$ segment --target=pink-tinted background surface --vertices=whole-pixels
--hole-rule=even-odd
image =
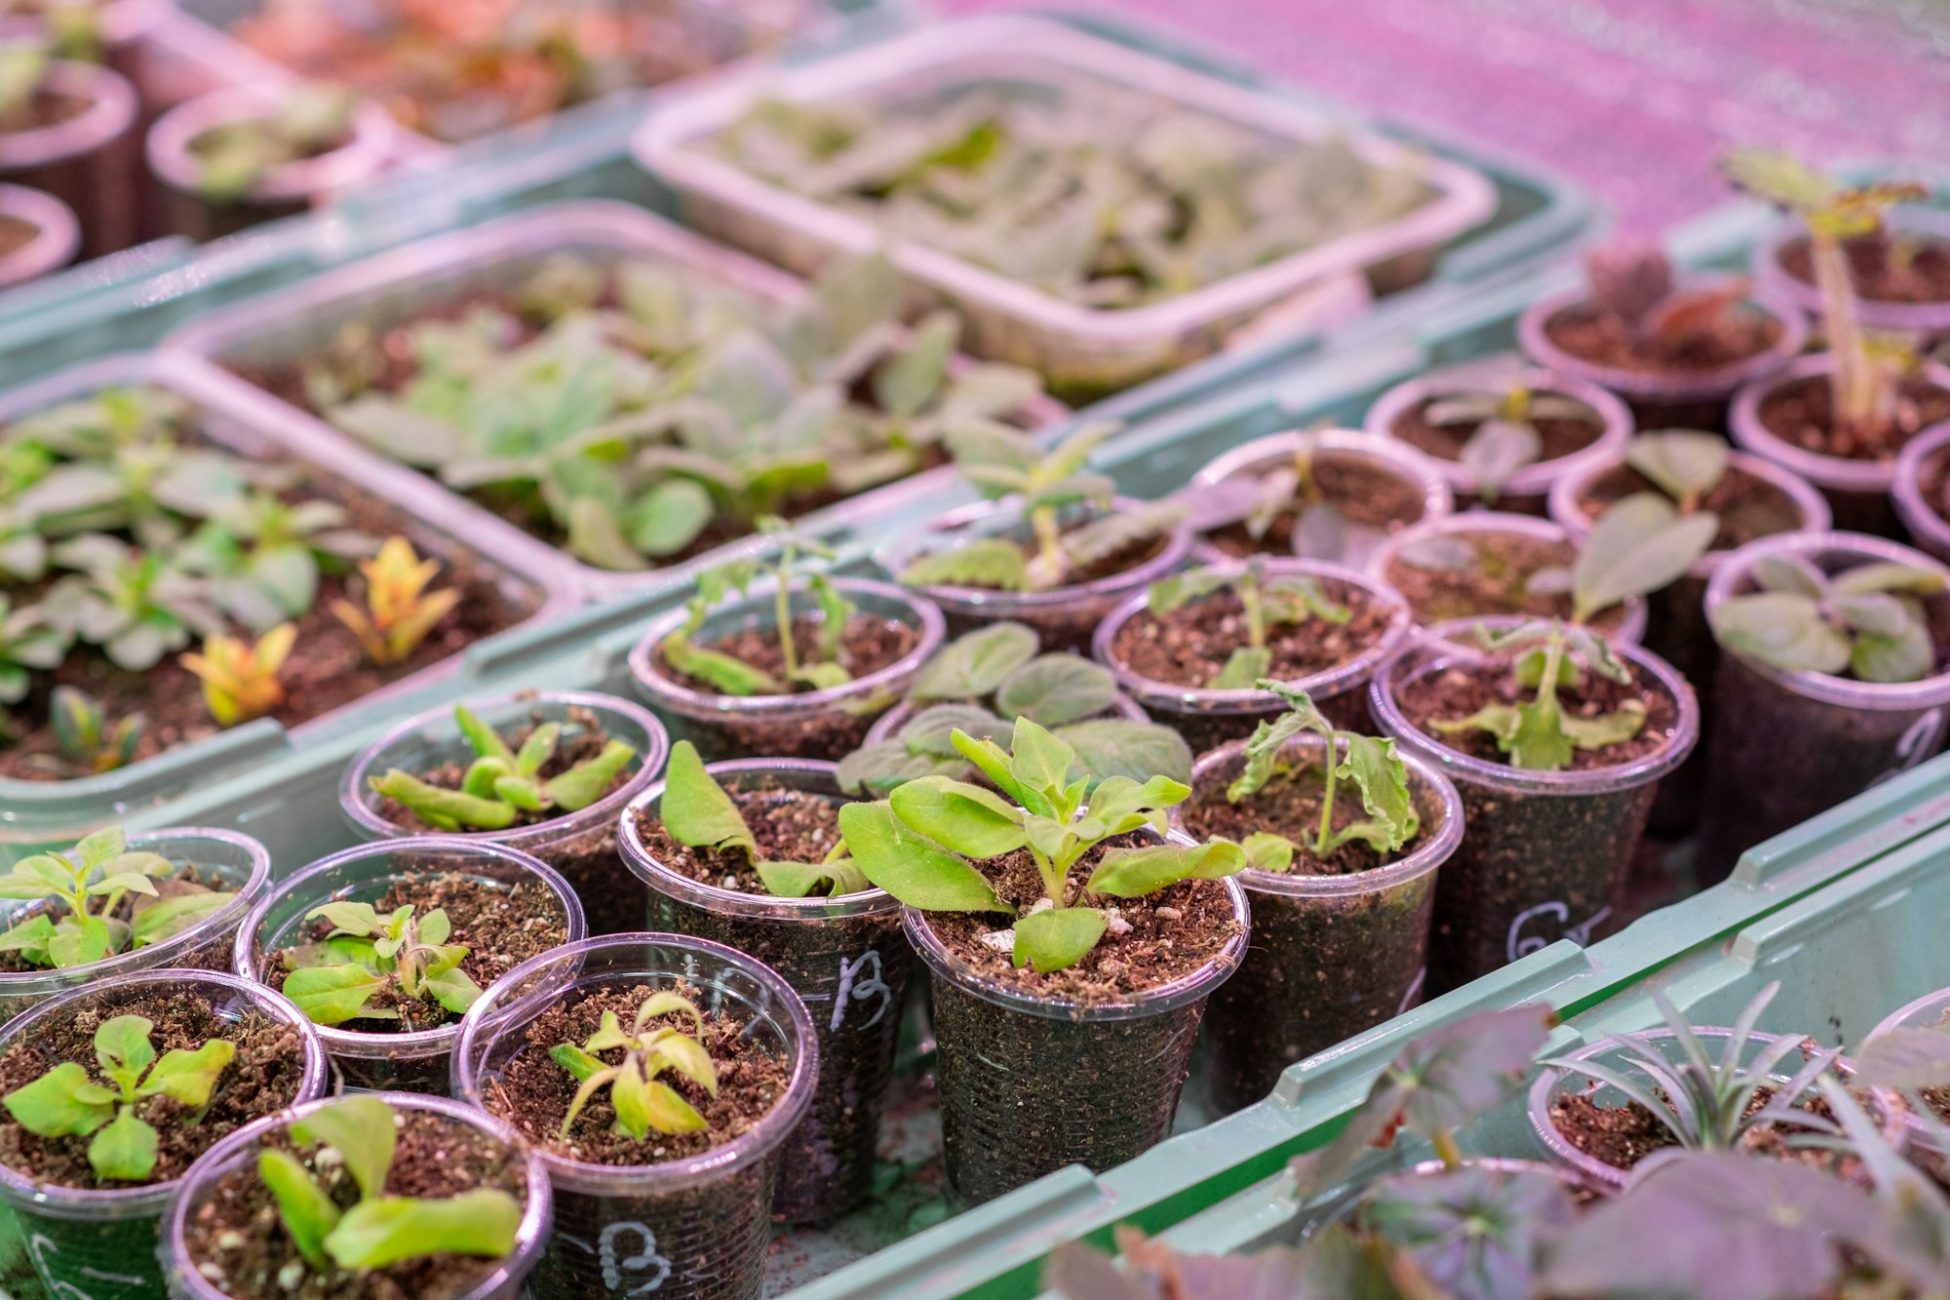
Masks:
[[[1122,0],[1111,13],[1183,31],[1326,95],[1409,122],[1434,125],[1567,172],[1613,209],[1624,226],[1650,231],[1697,212],[1725,198],[1713,161],[1729,143],[1766,144],[1818,161],[1891,153],[1950,161],[1950,0]],[[1012,8],[1011,0],[944,0],[949,12]]]

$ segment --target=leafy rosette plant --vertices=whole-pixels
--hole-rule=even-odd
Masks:
[[[13,865],[0,880],[0,898],[28,903],[27,915],[0,933],[0,949],[33,967],[62,968],[90,965],[119,953],[159,943],[194,926],[233,900],[235,892],[207,888],[183,873],[165,856],[145,850],[128,850],[126,831],[112,826],[85,837],[70,851],[30,855]]]
[[[1531,697],[1516,704],[1488,704],[1465,718],[1435,719],[1432,724],[1439,735],[1460,735],[1477,730],[1488,734],[1514,767],[1543,772],[1568,769],[1577,751],[1601,751],[1635,738],[1646,723],[1647,709],[1642,700],[1627,699],[1614,710],[1597,714],[1573,714],[1565,710],[1558,694],[1562,687],[1579,685],[1589,673],[1624,686],[1634,681],[1628,668],[1615,658],[1607,641],[1585,629],[1554,624],[1525,624],[1500,632],[1482,634],[1483,645],[1494,652],[1523,648],[1512,661],[1511,674],[1515,685]]]
[[[325,904],[309,913],[307,919],[328,921],[332,929],[323,940],[286,949],[281,956],[287,972],[280,989],[315,1024],[333,1026],[356,1020],[397,1020],[409,1023],[428,1014],[433,1021],[464,1014],[483,991],[460,966],[470,951],[465,945],[448,944],[452,926],[445,911],[437,907],[419,916],[409,904],[383,916],[369,903],[344,901]],[[422,1008],[427,1001],[437,1005],[439,1012]]]
[[[566,1141],[575,1122],[593,1097],[607,1090],[617,1130],[640,1142],[652,1133],[677,1134],[705,1130],[709,1124],[683,1096],[657,1076],[667,1073],[687,1079],[713,1097],[719,1092],[716,1065],[699,1039],[667,1024],[652,1024],[661,1018],[688,1019],[695,1035],[703,1032],[703,1017],[694,1003],[677,992],[655,992],[638,1006],[627,1031],[614,1011],[604,1011],[597,1031],[581,1044],[559,1044],[550,1050],[551,1059],[574,1077],[579,1085],[560,1129],[561,1138]],[[622,1052],[615,1064],[607,1064],[599,1052]]]
[[[1918,681],[1937,672],[1937,651],[1922,598],[1942,593],[1946,582],[1939,572],[1891,562],[1864,564],[1831,577],[1805,559],[1788,553],[1760,557],[1751,568],[1757,591],[1727,599],[1710,613],[1714,635],[1724,647],[1779,669],[1835,675],[1848,674],[1864,682],[1897,683]]]
[[[820,893],[836,898],[873,887],[853,861],[843,839],[818,863],[757,860],[757,841],[736,802],[708,772],[694,745],[682,740],[672,748],[657,812],[665,829],[676,842],[691,848],[743,853],[766,890],[774,896],[798,898]]]

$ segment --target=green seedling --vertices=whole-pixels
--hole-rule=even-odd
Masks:
[[[0,45],[0,132],[12,132],[30,129],[36,125],[33,109],[43,90],[51,64],[50,51],[37,42],[15,40]]]
[[[816,690],[836,688],[853,680],[838,658],[846,627],[856,608],[823,570],[801,565],[805,559],[828,565],[834,554],[822,545],[797,538],[780,519],[761,520],[761,530],[783,538],[776,560],[747,557],[699,573],[685,624],[659,644],[661,655],[675,670],[706,682],[722,694],[741,697],[785,693],[800,685]],[[735,593],[743,597],[760,577],[771,579],[773,624],[783,662],[782,678],[729,654],[697,645],[694,640],[712,609]],[[794,632],[791,598],[794,583],[802,583],[821,613],[810,657],[805,656]]]
[[[85,692],[70,686],[58,686],[51,692],[49,704],[50,720],[61,756],[72,769],[84,773],[102,773],[119,769],[133,761],[146,727],[146,717],[138,712],[111,722],[101,704]]]
[[[597,1032],[581,1045],[562,1044],[551,1049],[551,1058],[574,1077],[578,1085],[559,1134],[564,1140],[589,1101],[608,1087],[617,1131],[641,1142],[653,1131],[670,1135],[707,1130],[709,1124],[683,1096],[657,1076],[668,1071],[687,1079],[715,1098],[718,1090],[717,1070],[702,1042],[667,1025],[651,1027],[659,1017],[676,1016],[689,1020],[694,1035],[702,1033],[703,1019],[695,1004],[675,992],[654,993],[639,1006],[627,1032],[614,1012],[604,1011]],[[624,1053],[613,1065],[595,1054],[615,1051]]]
[[[371,559],[361,561],[357,567],[365,580],[364,605],[343,599],[333,601],[329,611],[354,634],[368,662],[385,667],[405,661],[465,595],[460,588],[429,589],[441,566],[435,558],[421,558],[405,536],[389,536]]]
[[[1315,620],[1342,626],[1350,621],[1353,610],[1328,598],[1315,576],[1300,574],[1278,574],[1268,579],[1263,561],[1253,560],[1242,567],[1218,566],[1172,575],[1152,585],[1147,592],[1147,609],[1157,618],[1221,592],[1229,592],[1240,604],[1246,620],[1247,644],[1236,648],[1206,688],[1218,690],[1250,689],[1271,670],[1273,653],[1268,644],[1269,629],[1287,626],[1299,627]]]
[[[164,1096],[193,1112],[181,1122],[194,1123],[235,1053],[233,1042],[209,1039],[193,1051],[174,1049],[158,1058],[151,1040],[153,1022],[139,1015],[118,1015],[99,1024],[93,1039],[102,1084],[78,1063],[64,1062],[3,1098],[7,1111],[27,1130],[43,1138],[93,1136],[86,1153],[91,1167],[103,1181],[142,1182],[151,1177],[157,1162],[159,1134],[149,1121],[137,1115],[139,1102]]]
[[[1609,644],[1597,633],[1552,622],[1548,627],[1528,622],[1501,634],[1484,634],[1485,648],[1500,651],[1529,647],[1512,659],[1511,672],[1517,689],[1534,692],[1528,701],[1517,704],[1489,704],[1464,719],[1434,719],[1432,725],[1439,734],[1457,735],[1473,731],[1487,732],[1516,768],[1538,771],[1560,771],[1570,766],[1577,751],[1598,752],[1633,739],[1643,728],[1648,711],[1642,700],[1628,699],[1612,712],[1588,716],[1566,713],[1558,697],[1559,688],[1579,686],[1589,672],[1625,686],[1633,681],[1630,671],[1613,656]]]
[[[191,928],[232,900],[235,892],[205,889],[183,874],[166,858],[153,852],[128,850],[125,830],[111,826],[83,838],[71,852],[36,854],[19,860],[0,879],[0,898],[41,905],[0,934],[0,951],[12,952],[31,965],[55,968],[81,967],[129,950],[152,946]],[[123,904],[134,897],[128,918],[121,915]]]
[[[319,156],[343,145],[350,136],[358,99],[344,88],[302,84],[290,87],[270,114],[244,118],[214,126],[192,139],[187,146],[196,164],[195,184],[200,195],[214,203],[232,203],[242,199],[279,168]]]
[[[25,699],[31,688],[31,673],[50,671],[62,664],[72,640],[71,634],[46,622],[46,611],[32,606],[15,609],[6,593],[0,593],[0,704],[16,704]]]
[[[1072,748],[1031,720],[1017,718],[1009,750],[956,730],[951,743],[995,788],[929,775],[895,788],[886,802],[849,804],[840,811],[841,832],[865,877],[904,903],[925,911],[1012,913],[976,865],[1017,852],[1028,852],[1044,884],[1043,901],[1015,922],[1011,944],[1013,963],[1047,973],[1074,965],[1093,950],[1110,924],[1107,911],[1083,899],[1139,898],[1185,880],[1222,878],[1246,866],[1244,851],[1228,842],[1102,848],[1109,840],[1139,831],[1163,834],[1169,808],[1189,797],[1189,787],[1166,777],[1105,779],[1093,791],[1087,778],[1069,776],[1077,756]],[[1101,850],[1100,859],[1077,892],[1070,877],[1083,858]]]
[[[1917,681],[1935,672],[1937,655],[1923,598],[1943,592],[1946,579],[1938,572],[1890,562],[1864,564],[1831,577],[1803,558],[1784,554],[1764,557],[1753,566],[1752,578],[1758,591],[1729,599],[1710,615],[1714,635],[1723,647],[1779,669],[1837,675],[1848,673],[1865,682],[1894,683]]]
[[[323,940],[286,949],[281,957],[288,972],[281,990],[314,1024],[333,1026],[360,1019],[412,1020],[413,1008],[428,1000],[455,1016],[463,1015],[483,992],[460,965],[471,949],[450,943],[451,923],[443,908],[418,916],[410,904],[383,916],[369,903],[343,901],[326,904],[307,914],[307,920],[327,920],[333,928]],[[375,1006],[377,998],[396,988],[401,1007]]]
[[[1325,746],[1320,764],[1323,788],[1320,824],[1309,850],[1315,859],[1324,861],[1344,845],[1359,842],[1382,856],[1398,851],[1418,834],[1419,822],[1408,786],[1406,769],[1396,752],[1394,742],[1337,729],[1321,713],[1304,690],[1263,678],[1257,688],[1276,694],[1288,704],[1288,711],[1273,720],[1259,722],[1246,746],[1244,768],[1226,790],[1227,801],[1235,803],[1251,799],[1275,780],[1296,780],[1303,772],[1286,757],[1290,740],[1307,733],[1321,737]],[[1252,868],[1279,873],[1289,870],[1298,846],[1288,838],[1265,830],[1248,835],[1242,845]],[[1333,825],[1337,782],[1352,781],[1368,816],[1337,829]]]
[[[1725,334],[1744,305],[1751,286],[1745,279],[1735,279],[1700,289],[1679,289],[1671,259],[1656,242],[1621,241],[1594,250],[1584,258],[1591,303],[1640,346],[1675,353]]]
[[[818,864],[759,860],[757,843],[736,802],[710,774],[691,741],[678,741],[671,752],[658,814],[666,831],[679,843],[689,847],[743,855],[768,892],[780,897],[804,897],[817,892],[836,897],[869,889],[871,885],[848,856],[844,840],[837,842]]]
[[[367,778],[369,786],[377,795],[394,800],[435,830],[500,830],[513,826],[524,813],[567,814],[582,811],[602,799],[637,755],[632,745],[610,739],[597,754],[546,780],[540,775],[554,756],[563,735],[560,723],[546,723],[534,728],[517,750],[463,705],[455,706],[455,721],[474,756],[457,790],[438,786],[395,768],[378,777]]]
[[[339,1269],[362,1273],[445,1253],[500,1259],[513,1251],[524,1211],[514,1197],[499,1189],[476,1189],[445,1198],[420,1198],[387,1194],[397,1141],[398,1113],[379,1096],[353,1096],[326,1105],[291,1123],[286,1131],[299,1149],[318,1148],[310,1166],[283,1150],[268,1147],[260,1152],[257,1173],[276,1203],[281,1224],[307,1264],[321,1275]],[[358,1200],[344,1209],[332,1192],[348,1175],[357,1186]]]
[[[1457,463],[1472,473],[1478,497],[1493,505],[1516,471],[1539,460],[1544,444],[1538,425],[1543,420],[1573,421],[1595,426],[1602,425],[1602,417],[1586,403],[1564,395],[1537,391],[1518,381],[1501,387],[1464,390],[1428,402],[1421,418],[1436,428],[1475,426],[1458,451]]]
[[[1639,434],[1627,443],[1623,455],[1625,464],[1649,481],[1672,502],[1680,517],[1699,515],[1701,503],[1724,479],[1729,464],[1730,450],[1724,439],[1713,434],[1689,430],[1677,429]]]

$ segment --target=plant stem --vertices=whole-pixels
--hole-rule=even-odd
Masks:
[[[1810,224],[1810,248],[1815,281],[1821,297],[1823,328],[1834,363],[1831,381],[1836,424],[1858,426],[1877,433],[1880,376],[1870,357],[1860,323],[1845,250],[1840,239],[1814,222]]]
[[[1027,847],[1037,868],[1045,887],[1045,893],[1055,907],[1060,909],[1067,906],[1063,877],[1059,875],[1051,861],[1032,845]]]
[[[1266,627],[1261,593],[1258,582],[1248,574],[1240,579],[1235,588],[1247,620],[1249,645],[1256,649],[1264,649],[1266,641]]]
[[[1433,1134],[1432,1141],[1437,1154],[1446,1169],[1453,1170],[1461,1167],[1463,1159],[1460,1149],[1452,1134],[1447,1129],[1440,1129]]]
[[[1336,747],[1336,733],[1329,729],[1326,734],[1326,753],[1323,761],[1325,789],[1320,824],[1315,846],[1315,858],[1324,858],[1331,834],[1332,818],[1336,784],[1336,772],[1338,765],[1338,751]]]
[[[783,565],[775,572],[776,582],[774,600],[776,624],[783,658],[785,679],[789,683],[796,680],[798,672],[797,654],[791,620],[787,573]]]
[[[1038,546],[1037,565],[1048,587],[1055,587],[1061,582],[1066,567],[1061,542],[1061,536],[1056,509],[1050,506],[1039,506],[1031,511],[1031,520]]]

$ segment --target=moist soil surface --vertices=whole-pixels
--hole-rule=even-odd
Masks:
[[[1893,303],[1928,303],[1950,301],[1950,242],[1929,236],[1898,232],[1895,241],[1884,235],[1863,236],[1845,242],[1853,287],[1866,300]],[[1811,286],[1814,280],[1810,242],[1804,235],[1782,246],[1777,256],[1782,267],[1793,277]],[[1906,256],[1890,257],[1891,243],[1903,243]]]
[[[920,640],[919,630],[900,621],[859,615],[849,618],[841,638],[836,661],[849,672],[853,682],[889,667],[911,652]],[[701,644],[707,649],[732,656],[786,684],[790,694],[806,693],[818,689],[806,682],[785,682],[785,662],[782,643],[773,628],[754,625]],[[793,622],[793,642],[802,665],[822,658],[819,646],[821,620],[802,616]],[[657,650],[658,669],[672,679],[700,693],[720,694],[711,684],[680,672],[669,663],[660,644]]]
[[[1770,390],[1759,403],[1758,418],[1767,430],[1788,444],[1814,454],[1852,460],[1893,461],[1907,441],[1920,430],[1950,418],[1950,392],[1916,376],[1903,380],[1895,423],[1886,431],[1852,426],[1836,427],[1832,391],[1827,377],[1818,375],[1790,380]]]
[[[566,711],[566,726],[551,758],[540,769],[538,776],[544,783],[599,755],[610,739],[592,710],[574,705]],[[439,833],[399,801],[389,797],[379,800],[378,814],[406,832],[422,834]],[[469,764],[456,761],[412,773],[427,783],[447,790],[461,789]],[[558,809],[518,810],[512,826],[517,828],[542,824],[568,815]],[[524,725],[502,737],[517,753],[534,731],[547,720],[538,708]],[[630,782],[636,774],[634,765],[620,772],[604,793],[605,798]]]
[[[1287,876],[1339,876],[1371,871],[1415,850],[1414,839],[1393,857],[1385,857],[1365,843],[1354,841],[1343,844],[1321,859],[1312,850],[1319,829],[1324,790],[1317,763],[1294,777],[1272,779],[1257,792],[1234,804],[1226,798],[1226,782],[1201,785],[1179,810],[1187,832],[1197,839],[1226,838],[1238,843],[1254,832],[1265,831],[1285,836],[1297,845]],[[1337,782],[1333,826],[1337,831],[1364,817],[1358,791],[1345,782]]]
[[[212,1039],[222,1038],[236,1046],[233,1058],[220,1075],[207,1105],[200,1113],[164,1095],[136,1102],[135,1113],[156,1128],[159,1139],[155,1172],[142,1184],[98,1180],[87,1158],[90,1136],[38,1137],[8,1116],[0,1116],[0,1162],[41,1182],[82,1189],[159,1184],[180,1177],[200,1155],[242,1125],[296,1102],[304,1076],[304,1042],[296,1029],[251,1010],[234,1021],[219,1018],[200,994],[157,991],[120,999],[110,1009],[86,1003],[44,1025],[0,1054],[0,1095],[10,1094],[65,1062],[81,1064],[95,1082],[104,1083],[92,1038],[101,1024],[117,1015],[142,1015],[153,1023],[150,1039],[159,1059],[171,1050],[193,1051]]]
[[[1489,733],[1476,729],[1446,735],[1437,731],[1432,723],[1464,718],[1491,704],[1514,705],[1528,701],[1535,692],[1516,685],[1506,659],[1498,659],[1482,665],[1460,664],[1409,678],[1396,686],[1395,699],[1403,714],[1436,742],[1461,753],[1493,763],[1508,763]],[[1626,686],[1586,671],[1580,684],[1558,688],[1558,700],[1567,716],[1589,718],[1614,712],[1633,699],[1644,704],[1647,711],[1644,725],[1632,739],[1594,751],[1575,749],[1569,771],[1592,771],[1629,764],[1665,749],[1678,722],[1678,705],[1661,687],[1639,681],[1639,673],[1626,665],[1635,682]]]
[[[282,1223],[275,1200],[258,1175],[253,1162],[219,1180],[186,1224],[185,1243],[192,1266],[236,1300],[439,1300],[464,1294],[492,1273],[501,1261],[444,1253],[368,1271],[334,1269],[323,1275],[308,1267]],[[384,1188],[388,1195],[440,1200],[478,1189],[500,1190],[526,1204],[526,1165],[521,1151],[469,1126],[425,1111],[401,1110],[394,1159]],[[359,1190],[341,1162],[320,1171],[314,1162],[316,1148],[302,1148],[281,1132],[265,1144],[294,1156],[319,1178],[342,1211],[357,1203]],[[301,1279],[293,1286],[283,1286],[279,1277],[288,1270]]]
[[[1481,615],[1520,615],[1533,618],[1570,620],[1574,609],[1570,593],[1540,594],[1526,590],[1532,576],[1547,569],[1569,569],[1575,562],[1576,548],[1569,540],[1539,538],[1513,532],[1469,531],[1437,535],[1444,547],[1452,540],[1472,549],[1479,562],[1460,570],[1415,563],[1416,547],[1406,547],[1390,560],[1382,579],[1406,599],[1420,622],[1428,624]],[[1623,604],[1602,610],[1590,623],[1599,630],[1615,630],[1625,619]]]
[[[354,133],[350,128],[329,139],[311,142],[301,151],[280,166],[288,166],[322,157],[345,147],[353,141]],[[187,150],[193,156],[201,159],[218,144],[220,139],[231,127],[245,125],[243,121],[232,123],[224,123],[200,133],[187,143]],[[263,124],[265,129],[271,129],[267,119]]]
[[[756,854],[687,847],[671,838],[660,819],[644,807],[633,812],[643,845],[656,860],[671,871],[694,881],[726,890],[770,896],[751,863],[752,859],[771,862],[820,863],[839,840],[838,811],[846,800],[787,788],[768,778],[731,776],[720,781],[743,816],[757,844]]]
[[[1697,508],[1717,514],[1720,526],[1710,549],[1716,551],[1731,550],[1758,538],[1801,529],[1806,520],[1789,494],[1764,479],[1729,464],[1719,482],[1700,498]],[[1581,514],[1594,524],[1611,505],[1628,496],[1643,492],[1663,493],[1652,481],[1631,467],[1620,465],[1593,477],[1576,504]]]
[[[57,126],[81,116],[93,106],[93,100],[43,88],[36,91],[31,101],[23,106],[22,110],[0,125],[0,136],[41,130]]]
[[[1927,456],[1920,468],[1921,492],[1924,502],[1940,518],[1950,523],[1950,447]]]
[[[0,257],[8,256],[33,243],[40,233],[40,227],[29,221],[10,215],[0,214]]]
[[[1317,494],[1311,500],[1331,505],[1349,525],[1389,532],[1422,520],[1427,502],[1422,488],[1398,473],[1357,456],[1319,452],[1310,459],[1311,480]],[[1255,538],[1245,522],[1236,522],[1204,534],[1204,540],[1229,556],[1243,558],[1257,553],[1292,554],[1292,534],[1299,520],[1300,504],[1280,511],[1261,536]]]
[[[699,1155],[739,1138],[763,1120],[783,1098],[790,1080],[790,1062],[772,1055],[745,1035],[743,1020],[707,1008],[697,989],[680,984],[676,990],[700,1005],[704,1024],[700,1035],[682,1013],[655,1019],[649,1027],[669,1026],[697,1038],[713,1061],[719,1086],[716,1098],[674,1071],[659,1077],[682,1095],[706,1121],[706,1129],[677,1135],[652,1131],[640,1142],[614,1129],[616,1116],[607,1091],[600,1092],[581,1112],[565,1140],[560,1130],[579,1085],[571,1074],[550,1059],[549,1050],[562,1043],[581,1044],[596,1032],[604,1011],[613,1012],[626,1027],[632,1025],[638,1007],[659,989],[648,985],[594,990],[571,1004],[558,1004],[541,1013],[526,1029],[527,1046],[485,1090],[486,1108],[515,1125],[532,1143],[556,1155],[581,1162],[623,1167],[650,1165]],[[623,1058],[619,1048],[595,1054],[612,1065]]]
[[[538,880],[524,880],[513,886],[492,885],[456,872],[444,872],[397,881],[373,905],[382,918],[398,907],[412,905],[419,920],[436,908],[446,911],[451,927],[449,943],[470,948],[459,967],[484,989],[518,964],[568,942],[567,928],[556,897]],[[371,998],[369,1006],[399,1011],[399,1019],[359,1018],[337,1026],[348,1031],[379,1034],[415,1032],[457,1022],[461,1018],[430,999],[407,999],[393,983]],[[260,956],[259,979],[271,987],[281,988],[287,973],[282,949]],[[333,931],[330,922],[322,918],[311,922],[305,938],[309,942],[322,942]]]
[[[1084,901],[1113,913],[1131,929],[1118,933],[1116,924],[1080,962],[1048,974],[1014,967],[1009,950],[989,946],[981,937],[1004,928],[998,915],[939,912],[924,915],[927,925],[952,955],[982,979],[1037,996],[1089,1004],[1119,1000],[1192,974],[1219,954],[1239,930],[1228,893],[1221,881],[1186,881],[1137,899],[1082,899],[1082,886],[1108,847],[1137,846],[1145,841],[1125,836],[1090,852],[1071,870],[1071,905]],[[1018,917],[1029,914],[1044,894],[1041,879],[1027,851],[1020,851],[978,865],[1004,903],[1014,907]]]
[[[1549,340],[1566,353],[1602,367],[1651,373],[1687,373],[1717,370],[1746,360],[1771,348],[1781,336],[1781,323],[1768,312],[1751,306],[1721,313],[1714,328],[1677,338],[1638,335],[1623,319],[1588,302],[1570,305],[1553,314],[1543,327]]]
[[[1247,621],[1242,604],[1234,593],[1227,589],[1189,603],[1161,616],[1142,610],[1120,628],[1110,647],[1116,663],[1149,680],[1196,688],[1207,688],[1235,651],[1248,643]],[[1266,676],[1287,680],[1309,677],[1337,668],[1371,649],[1386,636],[1393,622],[1393,610],[1357,584],[1326,577],[1317,579],[1324,595],[1352,611],[1348,621],[1339,625],[1315,616],[1297,624],[1275,624],[1266,628],[1266,645],[1273,655]]]
[[[152,881],[159,892],[154,899],[144,895],[129,893],[117,904],[111,919],[127,923],[132,921],[139,907],[182,893],[192,892],[189,886],[199,886],[207,890],[220,891],[230,887],[218,873],[192,864],[179,864],[174,875]],[[0,951],[0,973],[24,973],[45,971],[51,968],[27,962],[18,951]],[[39,913],[57,921],[69,911],[66,906],[47,900],[24,910],[15,917],[13,924],[20,925]]]
[[[1393,435],[1440,460],[1454,462],[1459,461],[1462,448],[1479,426],[1480,422],[1459,423],[1440,426],[1428,422],[1426,412],[1432,404],[1445,398],[1447,394],[1418,402],[1397,416],[1391,431]],[[1605,432],[1602,423],[1596,420],[1546,418],[1533,421],[1542,443],[1536,463],[1543,463],[1574,454],[1595,443]],[[1545,389],[1544,394],[1563,396]]]

